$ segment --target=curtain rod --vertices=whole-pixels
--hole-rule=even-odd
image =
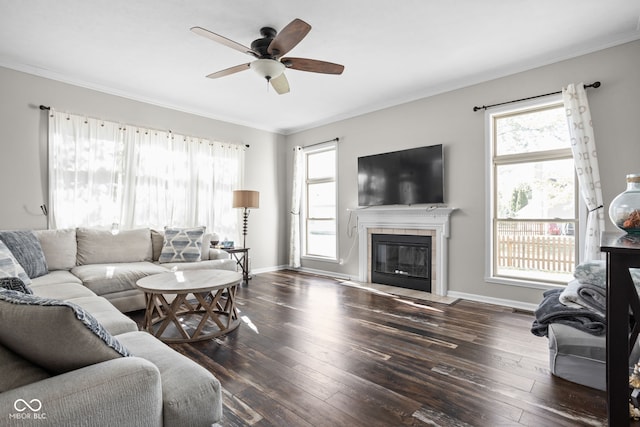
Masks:
[[[479,110],[485,110],[497,106],[518,102],[533,99],[539,98],[562,93],[562,91],[558,91],[550,93],[523,98],[505,102],[488,105],[484,105],[480,107],[476,106],[473,107],[473,111],[475,112]],[[601,82],[597,81],[591,84],[585,84],[584,87],[585,89],[590,87],[597,88],[601,86]]]
[[[45,111],[45,110],[48,111],[52,108],[50,106],[40,105],[39,104],[39,109]],[[243,145],[247,148],[251,148],[249,144],[241,144],[230,142],[227,143],[230,144],[239,145]],[[167,131],[170,133],[172,133],[171,129]],[[136,127],[140,127],[138,126],[132,125],[132,126]],[[162,130],[161,130],[161,131],[165,132]]]
[[[301,147],[302,148],[306,148],[314,146],[331,142],[339,142],[339,137],[338,137],[328,140],[316,143]]]

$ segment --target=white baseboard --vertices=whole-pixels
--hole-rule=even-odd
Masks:
[[[296,268],[288,267],[287,265],[286,269],[289,269],[293,271],[298,271],[306,273],[311,274],[333,278],[344,280],[352,280],[352,276],[334,272],[322,270],[312,269],[304,267]]]
[[[516,309],[527,311],[534,312],[538,306],[538,304],[527,303],[519,301],[514,300],[510,300],[466,293],[453,291],[448,291],[447,296],[451,297],[497,305],[505,306],[510,307]]]
[[[279,265],[281,266],[264,267],[266,268],[251,269],[250,273],[253,274],[258,274],[272,272],[284,270],[290,268],[286,265]]]

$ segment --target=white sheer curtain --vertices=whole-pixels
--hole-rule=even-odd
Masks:
[[[238,234],[238,216],[231,206],[232,190],[241,188],[244,163],[244,147],[185,136],[162,131],[129,126],[51,111],[50,124],[50,228],[85,226],[110,226],[114,223],[124,229],[147,227],[160,229],[167,225],[180,226],[206,226],[208,230],[231,238]]]
[[[296,268],[301,266],[300,216],[303,181],[303,154],[302,147],[296,146],[294,150],[292,193],[290,219],[291,217],[289,262],[289,266]]]
[[[120,142],[120,125],[80,116],[59,113],[51,109],[49,119],[49,223],[52,228],[66,228],[78,225],[93,226],[108,226],[119,221],[122,193],[121,189],[123,158],[122,146]]]
[[[563,89],[563,99],[566,112],[571,140],[571,146],[581,193],[586,205],[588,212],[584,245],[584,260],[591,260],[602,259],[599,244],[600,235],[604,228],[604,215],[603,202],[594,133],[590,111],[586,93],[583,83],[569,85]]]
[[[213,191],[216,197],[209,205],[216,225],[216,231],[221,239],[227,238],[236,242],[241,242],[240,220],[241,210],[232,208],[233,191],[244,188],[243,180],[245,163],[244,147],[232,144],[212,143],[210,147],[212,161],[210,166],[214,174]]]

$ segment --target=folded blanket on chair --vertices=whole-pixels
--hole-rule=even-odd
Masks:
[[[541,336],[548,336],[548,324],[553,323],[558,323],[567,325],[594,335],[603,335],[606,331],[606,320],[604,316],[591,309],[567,307],[558,300],[562,289],[555,289],[544,292],[544,299],[535,311],[535,319],[532,326],[531,331],[534,335]]]
[[[581,283],[578,288],[578,294],[586,306],[596,311],[604,317],[606,314],[606,290],[599,286],[595,286],[590,284],[585,284]]]
[[[595,311],[602,316],[606,316],[606,289],[599,286],[577,280],[572,280],[567,285],[565,289],[559,294],[559,302],[568,307],[580,309],[581,308],[587,308]]]
[[[564,305],[568,307],[575,308],[586,308],[585,303],[582,302],[578,290],[580,283],[578,280],[571,280],[567,285],[565,289],[559,294],[559,301]]]

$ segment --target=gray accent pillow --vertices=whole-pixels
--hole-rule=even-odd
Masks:
[[[17,277],[2,277],[0,280],[0,288],[12,290],[20,292],[27,294],[34,294],[31,288],[23,283],[24,282]]]
[[[159,260],[160,263],[178,262],[194,262],[201,261],[202,242],[206,227],[185,228],[179,228],[165,227],[163,248]]]
[[[13,254],[4,242],[0,239],[0,277],[17,277],[26,285],[30,285],[31,280]]]
[[[29,278],[34,278],[42,276],[48,273],[48,268],[41,245],[38,239],[32,231],[24,230],[26,231],[0,231],[0,238],[6,245],[25,271]]]
[[[42,367],[50,373],[58,374],[78,369],[90,365],[113,359],[130,355],[126,348],[116,339],[90,314],[76,304],[59,300],[44,298],[15,291],[0,289],[0,325],[11,325],[0,329],[0,344],[29,361]]]

